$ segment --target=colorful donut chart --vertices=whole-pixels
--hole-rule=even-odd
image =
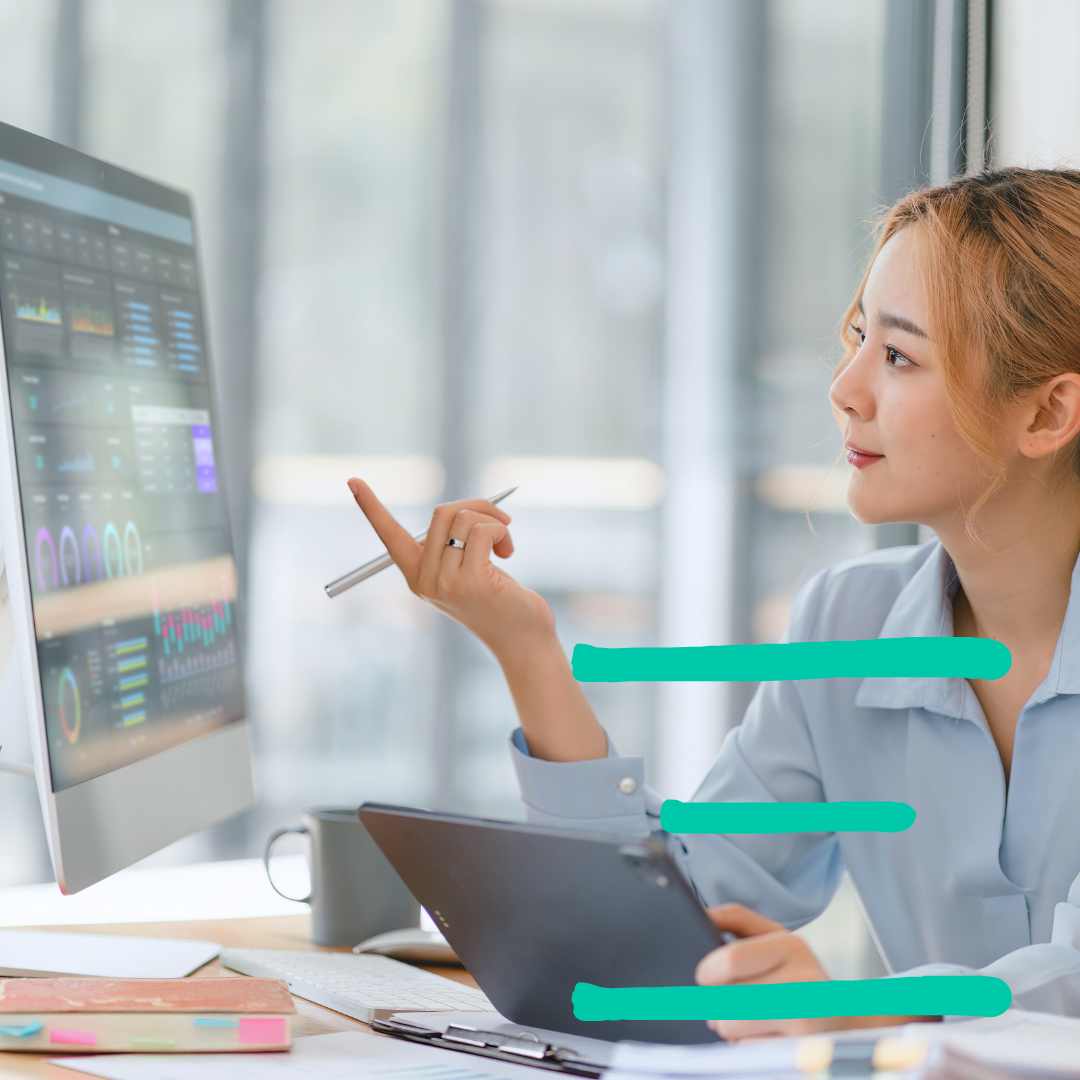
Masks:
[[[143,556],[140,537],[134,522],[128,521],[124,529],[124,550],[126,571],[129,576],[143,573]],[[136,557],[133,559],[133,550]]]
[[[81,542],[72,526],[66,524],[61,530],[58,545],[47,527],[40,528],[36,537],[35,548],[37,581],[40,589],[53,588],[109,579],[142,574],[144,567],[143,549],[138,528],[132,520],[124,524],[123,535],[113,522],[106,523],[101,539],[94,525],[86,524],[82,529]]]
[[[58,564],[56,550],[52,537],[47,528],[42,527],[37,534],[35,549],[35,558],[39,587],[44,590],[47,586],[45,569],[42,560],[43,545],[47,545],[50,557],[52,588],[58,587]]]
[[[93,580],[95,575],[92,571],[92,566],[96,567],[96,579],[101,580],[104,575],[104,563],[96,531],[93,526],[88,524],[84,528],[82,536],[82,553],[85,576],[87,581]]]
[[[81,729],[81,701],[78,685],[74,675],[70,667],[64,667],[58,682],[58,708],[61,726],[69,744],[73,744],[78,740]],[[65,688],[68,684],[71,689],[74,723],[69,726],[67,710],[65,708]]]
[[[60,570],[64,586],[79,583],[81,578],[81,566],[78,543],[74,533],[70,526],[65,526],[60,534],[59,556]],[[73,580],[69,580],[68,561],[65,555],[70,551],[73,567]]]
[[[102,544],[105,575],[109,579],[123,576],[124,568],[123,552],[118,532],[114,524],[110,521],[105,527]],[[112,550],[110,546],[110,538],[115,549],[115,574],[113,566]]]

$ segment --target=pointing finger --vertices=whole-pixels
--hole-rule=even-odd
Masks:
[[[393,516],[378,499],[367,484],[358,478],[348,480],[348,485],[356,501],[396,564],[401,570],[411,588],[415,588],[420,562],[424,549]]]

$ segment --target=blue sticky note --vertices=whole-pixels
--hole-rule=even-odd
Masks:
[[[232,1028],[239,1027],[239,1022],[237,1021],[214,1018],[196,1017],[194,1021],[195,1026],[218,1027],[230,1027]]]
[[[30,1023],[23,1026],[0,1026],[0,1035],[16,1038],[28,1038],[42,1031],[44,1025],[39,1021],[34,1020]]]

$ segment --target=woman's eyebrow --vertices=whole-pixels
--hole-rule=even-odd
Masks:
[[[880,313],[876,320],[878,326],[882,329],[897,329],[921,338],[927,339],[928,335],[921,327],[903,316],[889,313]]]
[[[877,317],[877,325],[883,329],[897,329],[928,340],[928,334],[916,324],[902,316],[884,313]],[[856,304],[861,315],[865,318],[865,309],[862,297],[856,298]]]

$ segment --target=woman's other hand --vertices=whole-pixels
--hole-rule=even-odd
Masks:
[[[699,985],[744,985],[784,982],[826,981],[830,978],[807,943],[778,923],[739,904],[728,904],[708,909],[708,916],[718,928],[738,934],[739,940],[713,950],[698,963],[695,976]],[[710,1028],[729,1041],[775,1036],[790,1037],[831,1030],[883,1026],[938,1018],[903,1016],[876,1016],[757,1020],[713,1020],[708,1022]]]
[[[402,573],[412,592],[474,633],[497,654],[516,644],[533,643],[554,633],[554,618],[548,604],[536,593],[525,588],[491,562],[492,555],[507,559],[514,550],[509,530],[510,516],[492,504],[482,499],[461,500],[436,507],[424,544],[414,540],[361,479],[353,478],[348,483],[356,501]],[[447,545],[450,538],[465,544],[464,549]]]

